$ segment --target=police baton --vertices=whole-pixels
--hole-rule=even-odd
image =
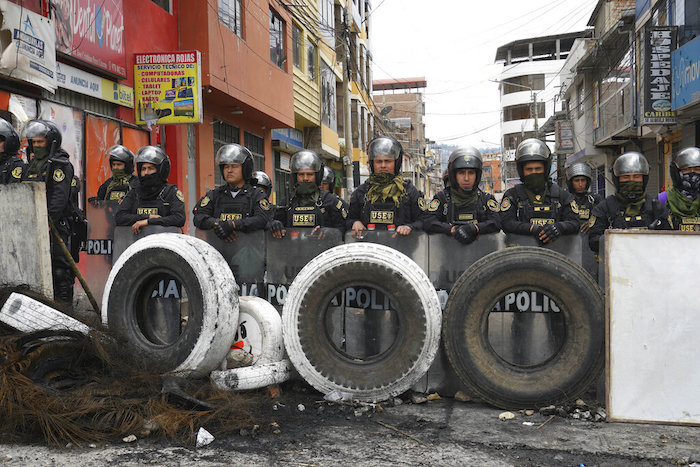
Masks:
[[[56,240],[59,244],[64,255],[69,262],[73,271],[79,280],[96,314],[100,317],[101,313],[99,307],[86,282],[79,270],[70,252],[62,239],[58,233],[52,220],[49,215],[48,220],[50,229]]]

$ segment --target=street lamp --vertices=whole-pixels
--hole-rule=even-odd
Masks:
[[[536,135],[538,131],[538,118],[537,99],[537,95],[534,91],[534,89],[528,86],[523,85],[500,80],[489,80],[496,83],[505,84],[530,90],[531,95],[531,99],[534,105],[534,128]]]

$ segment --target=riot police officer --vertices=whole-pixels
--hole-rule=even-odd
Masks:
[[[612,172],[617,193],[609,196],[594,208],[589,221],[590,230],[589,237],[589,246],[595,252],[599,251],[600,238],[608,228],[623,229],[671,229],[667,219],[668,212],[663,204],[654,196],[646,194],[646,187],[648,182],[649,166],[645,156],[638,152],[628,152],[619,156],[613,163]]]
[[[566,169],[566,175],[568,188],[569,192],[574,196],[574,213],[578,214],[579,221],[581,225],[580,232],[587,233],[589,229],[588,223],[593,207],[602,201],[602,197],[596,193],[589,193],[590,186],[592,181],[592,169],[586,162],[578,162],[573,164]]]
[[[144,146],[137,151],[136,162],[139,184],[137,188],[129,191],[121,200],[115,215],[116,224],[120,226],[130,225],[134,234],[138,234],[144,226],[149,225],[171,226],[180,227],[184,226],[186,219],[184,207],[184,196],[177,186],[167,183],[171,167],[169,157],[161,148],[153,146]]]
[[[321,183],[324,165],[320,156],[313,151],[304,149],[295,153],[290,160],[291,172],[294,184],[290,205],[286,209],[277,208],[276,219],[271,222],[269,228],[277,239],[287,234],[284,228],[303,227],[313,227],[317,229],[322,227],[335,228],[344,233],[347,213],[338,197],[324,190],[320,190],[319,185]]]
[[[341,211],[347,214],[349,207],[346,201],[336,194],[336,175],[334,170],[328,166],[324,165],[324,170],[322,179],[319,188],[328,192],[335,196],[338,201],[341,205]]]
[[[669,219],[673,229],[683,231],[700,231],[700,149],[696,147],[688,147],[675,154],[670,164],[670,174],[674,185],[668,190],[666,205],[669,212]]]
[[[538,139],[530,138],[521,142],[516,149],[516,166],[522,183],[506,191],[500,205],[503,232],[533,236],[543,243],[553,242],[561,235],[578,233],[579,223],[574,210],[573,196],[549,180],[549,173],[551,166],[551,154],[547,145]]]
[[[269,176],[265,172],[261,171],[254,171],[250,179],[250,184],[265,194],[268,201],[271,194],[272,188],[272,182]]]
[[[71,187],[74,175],[74,169],[69,159],[69,155],[61,148],[62,136],[59,129],[53,122],[42,120],[33,120],[28,122],[24,129],[23,135],[28,144],[27,150],[29,162],[29,166],[24,173],[24,182],[45,182],[49,218],[56,231],[70,252],[71,249],[71,226],[70,219],[73,213],[73,207],[71,201]],[[72,306],[73,296],[73,288],[75,277],[70,260],[66,256],[58,241],[51,235],[52,276],[55,299],[68,307]]]
[[[423,226],[423,216],[425,209],[425,202],[414,185],[399,175],[403,156],[403,150],[401,144],[393,138],[385,136],[379,136],[370,141],[368,148],[368,156],[371,173],[369,179],[359,186],[353,193],[351,197],[347,223],[348,227],[352,229],[354,237],[361,236],[367,225],[372,224],[377,228],[387,229],[391,225],[396,226],[396,235],[408,235],[415,230],[421,230]]]
[[[217,237],[228,242],[233,241],[237,232],[250,232],[264,229],[269,220],[271,213],[271,207],[266,195],[248,183],[253,173],[253,156],[246,147],[233,143],[222,146],[216,153],[216,162],[226,183],[216,189],[208,191],[205,196],[201,198],[193,210],[195,227],[205,230],[213,229]]]
[[[96,197],[92,197],[88,200],[96,206],[98,201],[117,201],[121,199],[131,190],[138,186],[138,177],[134,176],[133,172],[134,168],[134,155],[129,149],[122,145],[114,145],[107,150],[105,154],[109,161],[112,176],[108,179],[100,186]]]
[[[465,244],[473,243],[479,234],[495,233],[500,230],[499,204],[491,194],[486,193],[479,189],[479,184],[482,176],[483,164],[480,152],[475,147],[458,148],[450,154],[448,165],[448,187],[436,194],[427,207],[427,214],[424,221],[424,230],[429,233],[442,233],[451,235],[457,240]]]
[[[4,184],[21,182],[25,168],[25,164],[18,155],[20,144],[19,136],[10,123],[3,119],[0,119],[0,184]]]

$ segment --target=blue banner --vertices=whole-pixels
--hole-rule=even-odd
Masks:
[[[673,78],[672,109],[675,110],[700,100],[700,38],[696,38],[676,50],[672,54],[672,74]]]

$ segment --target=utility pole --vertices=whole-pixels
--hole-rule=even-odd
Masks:
[[[345,149],[345,155],[349,160],[349,164],[346,164],[347,160],[343,160],[346,170],[346,178],[348,182],[348,190],[352,186],[352,191],[355,187],[353,173],[354,168],[353,159],[353,153],[351,119],[350,75],[351,71],[350,42],[349,20],[348,7],[346,6],[343,10],[344,15],[343,22],[343,49],[345,57],[343,80],[343,89],[345,93],[344,104],[344,127]]]

